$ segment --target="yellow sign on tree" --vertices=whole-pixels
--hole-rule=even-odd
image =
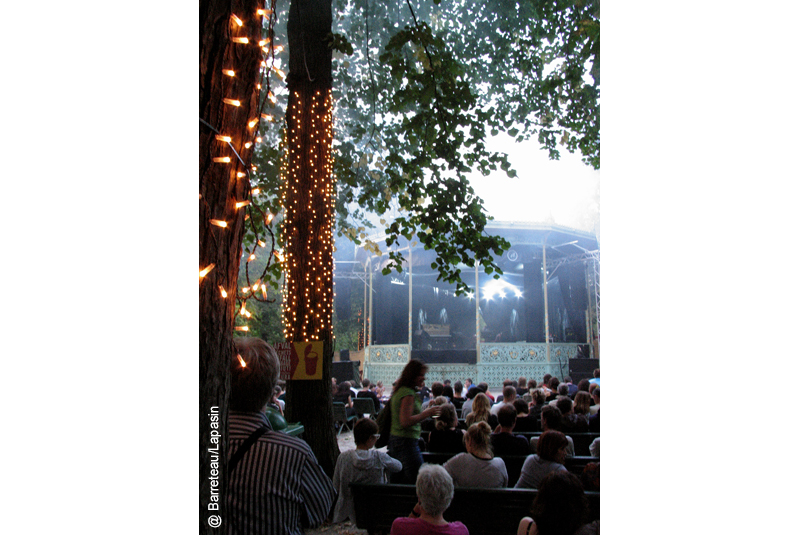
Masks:
[[[322,364],[321,359],[323,355],[323,341],[313,341],[309,342],[293,342],[295,343],[284,342],[278,343],[274,346],[279,357],[281,365],[280,378],[284,380],[305,380],[322,379]]]

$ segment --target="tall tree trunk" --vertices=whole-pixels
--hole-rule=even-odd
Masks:
[[[325,342],[322,381],[290,381],[287,388],[287,416],[290,421],[301,421],[305,427],[304,436],[326,472],[332,476],[339,449],[333,429],[331,389],[333,277],[333,246],[332,231],[334,192],[331,155],[332,133],[331,72],[332,52],[325,42],[332,25],[331,0],[293,0],[290,8],[288,30],[290,60],[287,81],[290,93],[286,117],[287,127],[287,175],[282,194],[284,209],[283,237],[286,243],[284,266],[286,281],[284,296],[284,311],[287,341],[321,340]]]
[[[244,210],[235,208],[235,203],[250,197],[248,176],[252,152],[243,146],[254,137],[254,129],[248,128],[248,121],[258,116],[258,82],[261,53],[257,43],[261,39],[262,19],[256,12],[263,5],[257,0],[201,0],[200,5],[199,182],[199,265],[201,270],[214,264],[214,268],[199,280],[199,329],[200,533],[217,533],[209,519],[214,514],[225,521],[222,465],[226,457],[227,415],[230,384],[229,365],[232,353],[236,287],[244,228]],[[210,415],[216,406],[219,417],[218,430],[213,430]],[[216,491],[220,499],[218,512],[208,508]],[[226,221],[226,228],[210,224],[211,220]],[[218,135],[231,136],[231,144],[218,140]],[[237,43],[231,39],[248,37],[249,44]],[[230,157],[230,163],[215,162],[214,158]],[[222,99],[239,100],[240,106],[225,103]],[[223,69],[236,71],[233,77],[223,74]],[[212,470],[216,465],[219,469],[216,480]],[[235,15],[243,22],[241,27],[231,15]],[[223,298],[220,288],[224,288],[229,297]],[[185,354],[175,358],[191,358]]]

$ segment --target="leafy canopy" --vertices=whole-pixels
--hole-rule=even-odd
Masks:
[[[468,290],[457,265],[478,262],[487,273],[502,273],[492,258],[510,247],[506,240],[486,234],[485,226],[489,218],[467,179],[473,171],[486,175],[499,169],[516,176],[505,155],[486,149],[486,137],[503,131],[520,141],[535,137],[553,159],[558,159],[561,151],[579,152],[587,165],[599,169],[599,0],[578,1],[436,0],[429,2],[384,3],[373,0],[334,0],[334,27],[327,44],[334,49],[335,153],[337,232],[379,255],[386,251],[391,261],[384,271],[401,270],[401,257],[397,250],[402,238],[436,251],[439,279],[455,284],[460,293]],[[275,89],[276,103],[268,102],[273,121],[260,124],[263,141],[253,157],[259,168],[255,185],[263,192],[257,199],[266,213],[279,213],[278,181],[286,91]],[[286,14],[278,12],[274,43],[286,43]],[[263,232],[256,221],[245,243],[252,247]],[[288,65],[288,50],[275,55],[276,66]],[[372,243],[366,235],[378,231],[385,235],[384,243]],[[284,87],[273,70],[271,88]],[[280,270],[274,263],[269,274],[276,280]]]

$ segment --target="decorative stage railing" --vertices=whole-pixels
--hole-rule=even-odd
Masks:
[[[450,363],[446,364],[428,364],[429,368],[426,379],[426,385],[446,379],[463,381],[469,377],[475,383],[486,382],[494,389],[498,389],[505,379],[516,380],[520,377],[532,378],[540,381],[543,376],[548,373],[562,379],[569,374],[568,370],[569,358],[577,357],[579,344],[555,343],[549,344],[550,354],[549,363],[547,357],[547,343],[489,343],[482,344],[477,364]],[[366,348],[363,376],[374,382],[380,380],[388,390],[399,376],[409,359],[410,349],[408,345],[379,346],[375,345]]]

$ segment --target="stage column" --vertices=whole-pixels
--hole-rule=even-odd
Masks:
[[[365,362],[365,366],[370,362],[368,344],[368,319],[367,310],[363,310],[367,307],[367,266],[371,264],[370,260],[368,257],[365,265],[364,290],[364,298],[362,302],[362,316],[364,337],[363,335]]]
[[[543,253],[542,261],[544,292],[544,307],[545,329],[546,359],[549,364],[551,362],[550,353],[549,319],[548,312],[548,291],[547,286],[548,278],[547,274],[546,247],[546,238],[542,245]]]
[[[475,311],[476,309],[475,318],[476,340],[476,365],[481,363],[481,341],[480,318],[479,304],[480,300],[479,280],[478,263],[476,260],[474,268],[475,274],[475,290],[474,294],[475,298]]]
[[[369,321],[368,336],[367,345],[371,346],[372,339],[373,321],[373,295],[374,291],[373,286],[373,276],[372,257],[370,257],[369,260],[370,271],[369,276]]]
[[[409,359],[411,356],[411,352],[413,349],[413,325],[412,321],[413,317],[413,302],[412,298],[413,278],[413,261],[411,244],[409,242],[408,280],[408,298],[409,302],[408,307],[408,335]]]

